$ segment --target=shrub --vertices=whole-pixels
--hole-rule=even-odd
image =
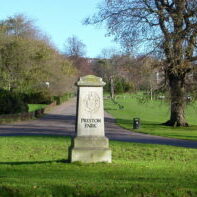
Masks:
[[[46,92],[37,92],[35,93],[23,94],[23,99],[25,103],[32,104],[50,104],[52,100],[48,93]]]
[[[123,93],[124,91],[121,80],[118,78],[117,77],[114,81],[114,92],[117,93]]]
[[[27,112],[28,110],[28,106],[23,100],[23,96],[21,94],[4,90],[0,90],[0,114],[12,114],[16,113]]]

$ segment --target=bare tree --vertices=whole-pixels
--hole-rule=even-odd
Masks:
[[[73,35],[74,36],[69,37],[66,42],[65,45],[65,53],[66,57],[73,62],[74,67],[76,67],[78,71],[78,74],[79,76],[87,74],[92,74],[91,63],[87,60],[89,59],[85,57],[86,53],[86,46],[78,37]]]
[[[86,52],[86,45],[80,40],[75,36],[73,34],[73,36],[68,38],[65,45],[66,50],[65,52],[67,56],[75,58],[81,57],[85,56]]]
[[[166,122],[166,125],[181,126],[189,126],[185,119],[184,111],[185,107],[185,91],[186,77],[191,71],[191,62],[196,61],[197,59],[196,53],[197,45],[197,0],[105,0],[103,4],[100,5],[98,13],[93,16],[93,17],[86,20],[86,24],[92,24],[101,23],[105,21],[109,32],[111,35],[115,36],[115,39],[120,40],[123,45],[128,48],[143,46],[147,49],[154,50],[160,54],[160,57],[164,57],[166,74],[169,83],[171,98],[171,115],[169,121]]]

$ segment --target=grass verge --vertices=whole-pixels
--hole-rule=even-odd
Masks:
[[[92,164],[73,163],[71,164],[66,161],[68,147],[71,139],[63,137],[42,137],[0,137],[0,196],[60,196],[139,196],[147,197],[154,196],[171,196],[178,197],[197,196],[197,149],[192,149],[159,145],[149,145],[130,143],[126,143],[111,141],[110,146],[112,150],[113,158],[113,164],[108,164],[104,163]]]
[[[144,103],[136,97],[132,97],[129,95],[120,95],[115,101],[120,105],[115,104],[109,99],[105,99],[105,110],[114,116],[116,119],[117,124],[127,129],[133,130],[132,127],[134,117],[137,117],[141,119],[141,128],[133,131],[149,134],[167,137],[173,138],[193,140],[197,140],[197,103],[192,103],[187,106],[186,113],[186,118],[191,127],[183,127],[177,128],[164,126],[160,124],[166,122],[169,118],[170,114],[169,113],[169,104],[164,101],[160,100],[156,100],[145,102]],[[121,109],[118,105],[123,106]]]
[[[28,104],[28,109],[29,107],[28,111],[31,112],[41,109],[45,108],[47,105],[48,104]]]

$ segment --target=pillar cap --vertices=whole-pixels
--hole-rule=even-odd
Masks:
[[[77,86],[82,87],[101,87],[105,86],[105,84],[107,83],[103,82],[102,78],[92,75],[85,75],[87,76],[80,77],[79,81],[76,83]]]

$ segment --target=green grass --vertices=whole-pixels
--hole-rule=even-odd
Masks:
[[[119,109],[118,105],[113,103],[110,99],[105,100],[105,109],[116,118],[117,124],[127,129],[133,130],[132,122],[134,117],[137,117],[141,119],[141,128],[134,131],[149,134],[168,137],[173,138],[186,139],[193,140],[197,140],[197,103],[192,103],[187,106],[186,113],[186,118],[191,127],[184,127],[177,128],[164,126],[160,124],[166,122],[169,118],[170,114],[169,109],[169,104],[163,101],[159,100],[155,100],[143,103],[139,101],[139,99],[134,96],[126,95],[121,95],[115,100],[121,105],[125,107],[123,109]]]
[[[59,196],[87,196],[91,197],[102,196],[136,196],[140,197],[165,196],[182,197],[193,196],[197,196],[197,149],[192,149],[184,148],[160,145],[148,145],[131,143],[127,143],[111,141],[110,146],[112,150],[113,163],[109,164],[103,163],[94,164],[70,163],[66,162],[68,152],[67,152],[70,142],[70,138],[60,137],[0,137],[0,197],[9,196],[29,196]]]
[[[28,104],[29,109],[27,110],[30,112],[32,112],[46,107],[48,105],[46,104]]]

